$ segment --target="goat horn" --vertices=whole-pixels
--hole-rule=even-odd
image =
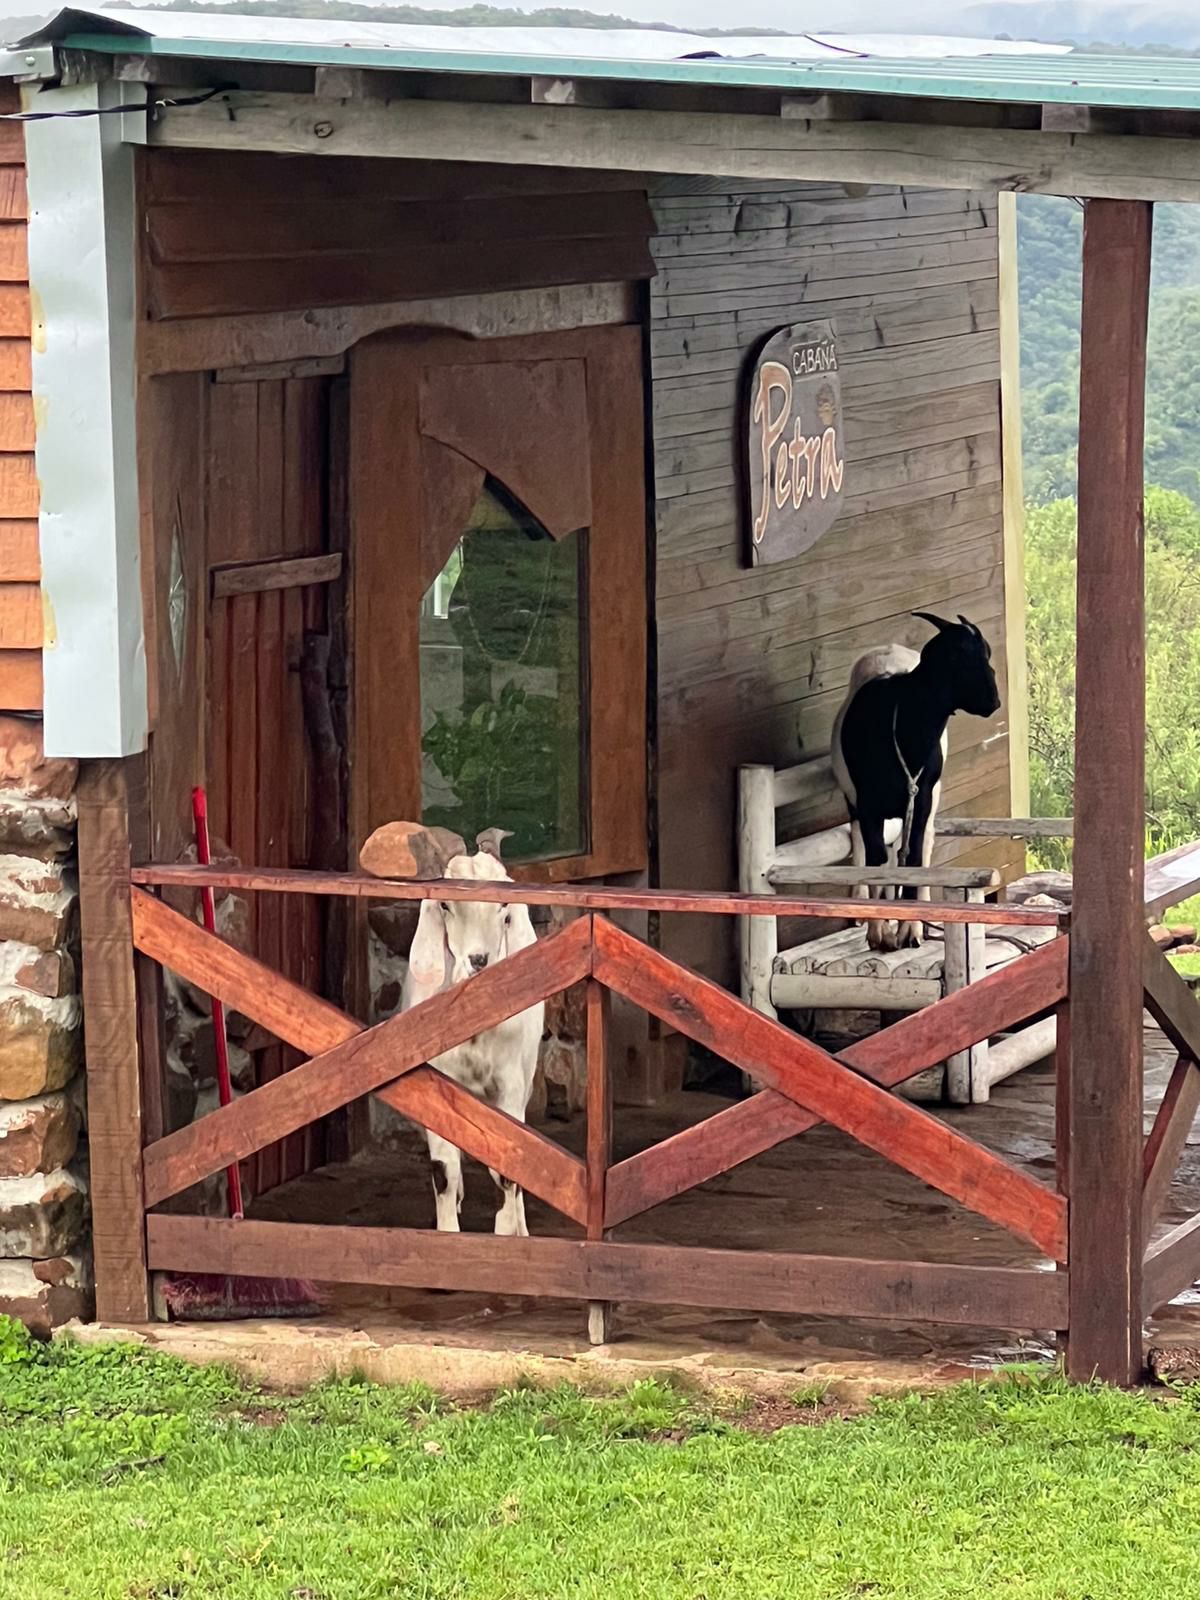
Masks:
[[[953,627],[955,625],[934,614],[922,611],[915,611],[911,613],[916,617],[926,621],[939,630],[944,631]]]
[[[479,833],[476,837],[476,846],[479,851],[493,856],[497,861],[501,860],[501,848],[504,840],[513,836],[511,831],[498,828],[489,828]]]
[[[977,637],[981,637],[980,631],[977,625],[960,613],[959,612],[958,617],[960,623],[961,623]]]

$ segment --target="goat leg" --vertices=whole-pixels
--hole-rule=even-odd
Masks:
[[[911,831],[904,865],[931,867],[935,835],[933,818],[937,811],[941,787],[940,782],[929,789],[923,785],[919,788],[915,799]],[[920,946],[926,935],[924,920],[909,920],[900,923],[897,932],[897,949]],[[911,891],[904,891],[906,897],[928,902],[931,892],[928,885],[922,885],[913,895]]]
[[[426,1136],[431,1159],[431,1170],[436,1212],[436,1226],[438,1231],[461,1231],[459,1218],[464,1192],[461,1152],[448,1141],[427,1130]]]
[[[860,821],[866,865],[870,867],[882,867],[888,864],[889,852],[885,842],[884,819],[860,817]],[[894,948],[895,922],[871,919],[867,924],[867,940],[869,948],[876,950],[889,950]],[[881,898],[886,891],[874,887],[869,890],[871,899]]]

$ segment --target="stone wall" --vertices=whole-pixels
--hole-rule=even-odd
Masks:
[[[39,720],[0,714],[0,1312],[18,1316],[40,1332],[91,1309],[91,1270],[86,1248],[88,1220],[82,1014],[78,980],[78,914],[75,857],[75,762],[44,759]]]

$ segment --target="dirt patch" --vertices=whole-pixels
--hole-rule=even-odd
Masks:
[[[749,1406],[741,1409],[727,1420],[743,1431],[761,1435],[770,1435],[785,1427],[800,1426],[815,1426],[844,1420],[862,1414],[866,1408],[834,1399],[799,1402],[767,1396],[753,1398]]]
[[[844,1421],[863,1414],[867,1408],[831,1398],[812,1401],[797,1401],[762,1395],[717,1413],[723,1422],[739,1431],[763,1437],[772,1435],[785,1428],[798,1426],[809,1427]],[[674,1427],[653,1432],[647,1436],[649,1442],[680,1446],[698,1431],[685,1422]]]

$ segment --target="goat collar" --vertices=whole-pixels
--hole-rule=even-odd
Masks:
[[[906,781],[907,789],[907,798],[906,809],[898,856],[901,866],[908,852],[915,809],[915,803],[919,785],[926,763],[922,763],[915,774],[909,769],[898,740],[898,714],[899,708],[898,704],[894,707],[893,720],[893,747]]]

